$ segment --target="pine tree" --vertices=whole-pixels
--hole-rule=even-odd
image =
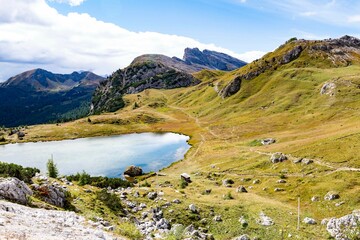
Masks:
[[[53,160],[53,157],[50,157],[52,158],[48,160],[47,165],[47,172],[48,176],[52,178],[56,178],[58,175],[58,170],[56,165]]]

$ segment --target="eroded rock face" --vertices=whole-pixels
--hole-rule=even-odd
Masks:
[[[231,96],[236,93],[240,90],[242,81],[242,77],[240,76],[238,76],[231,82],[219,92],[219,95],[223,98],[225,98]]]
[[[33,195],[33,193],[29,187],[22,181],[16,178],[0,178],[0,197],[5,199],[23,204],[27,204],[28,202],[28,197]]]
[[[287,52],[283,57],[282,62],[284,64],[286,64],[294,60],[299,57],[302,51],[303,51],[303,47],[301,46],[296,46],[296,47]]]
[[[360,210],[356,210],[352,212],[354,213],[338,218],[331,218],[327,223],[327,228],[326,228],[330,235],[336,239],[337,240],[348,240],[355,239],[355,237],[360,237],[360,233],[359,229],[360,223]]]
[[[49,184],[45,184],[39,185],[33,184],[35,185],[32,185],[34,189],[43,200],[48,203],[59,207],[64,207],[66,203],[67,199],[66,198],[67,192],[68,191],[61,187],[62,186],[57,186]]]
[[[134,165],[127,167],[128,168],[124,171],[124,175],[127,175],[131,177],[141,176],[143,173],[143,171],[141,167],[133,166]]]

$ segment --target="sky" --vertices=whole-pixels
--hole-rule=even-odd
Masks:
[[[118,69],[128,66],[134,58],[142,54],[157,53],[181,58],[186,47],[195,47],[223,52],[245,61],[250,62],[275,49],[291,37],[310,39],[336,38],[345,35],[360,36],[360,1],[354,0],[157,0],[0,0],[0,81],[5,81],[10,77],[30,69],[41,68],[57,73],[70,73],[74,71],[92,71],[105,77]]]

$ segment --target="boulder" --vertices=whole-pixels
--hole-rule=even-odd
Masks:
[[[303,221],[305,224],[313,225],[317,224],[316,220],[308,217],[305,217]]]
[[[281,192],[286,190],[282,188],[281,188],[276,188],[275,187],[274,192]]]
[[[253,184],[259,184],[260,182],[260,180],[259,179],[255,179],[253,182]]]
[[[318,196],[313,196],[311,199],[312,202],[316,202],[320,201],[320,197]]]
[[[265,138],[267,139],[262,139],[261,142],[262,145],[268,145],[272,144],[276,142],[276,140],[272,138]]]
[[[156,198],[158,194],[157,193],[157,192],[149,192],[147,195],[147,197],[151,200],[157,199]]]
[[[33,193],[29,187],[22,181],[16,178],[0,178],[0,197],[11,201],[17,202],[21,204],[27,204],[28,202],[28,197],[33,195]]]
[[[276,182],[278,183],[286,183],[287,181],[285,179],[281,179]]]
[[[250,240],[250,238],[247,234],[243,234],[245,235],[242,235],[238,237],[233,238],[232,240]]]
[[[222,182],[223,186],[230,187],[231,187],[231,184],[234,184],[234,181],[231,179],[224,179]]]
[[[239,219],[239,221],[242,227],[244,227],[244,228],[248,226],[248,222],[246,220],[242,215]]]
[[[282,153],[278,152],[277,153],[273,153],[270,159],[271,162],[274,163],[282,162],[288,159],[287,156]]]
[[[337,240],[344,240],[357,239],[360,237],[360,233],[359,229],[360,225],[360,210],[356,210],[352,212],[354,213],[338,218],[331,218],[327,223],[327,228],[326,228],[330,235],[336,239]]]
[[[215,216],[214,216],[213,220],[217,222],[223,221],[222,220],[221,215],[217,215]]]
[[[259,219],[257,221],[258,224],[264,226],[269,226],[274,225],[274,221],[269,217],[266,215],[264,214],[266,213],[261,212],[259,215]]]
[[[194,204],[190,204],[189,206],[189,210],[193,213],[198,213],[198,209],[197,208]]]
[[[131,177],[141,176],[143,173],[143,171],[141,167],[133,166],[134,165],[127,167],[125,171],[124,170],[124,175],[127,175]]]
[[[49,184],[43,184],[39,185],[33,185],[33,187],[35,191],[40,197],[42,199],[46,202],[53,205],[60,207],[64,207],[66,203],[67,199],[66,200],[67,191],[63,188],[60,186],[53,185]]]
[[[180,175],[181,179],[185,180],[187,183],[191,183],[191,179],[190,175],[186,173],[183,173]]]
[[[324,200],[329,200],[327,201],[338,199],[340,198],[340,195],[338,193],[331,191],[329,192],[324,196]]]
[[[285,54],[284,55],[282,60],[282,64],[286,64],[298,58],[303,50],[302,46],[297,46],[293,48],[293,49],[289,51]]]
[[[312,159],[310,159],[304,158],[303,160],[302,158],[302,163],[306,165],[308,165],[314,162]]]
[[[247,193],[248,192],[244,186],[239,186],[236,190],[236,192],[241,193]]]
[[[327,94],[327,95],[331,95],[333,94],[333,90],[336,88],[336,84],[331,82],[327,83],[325,83],[322,87],[320,91],[321,96],[322,95]]]

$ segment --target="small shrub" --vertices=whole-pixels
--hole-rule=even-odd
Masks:
[[[181,178],[179,186],[181,189],[185,189],[188,185],[188,181],[187,183],[184,179]]]
[[[102,190],[97,192],[96,194],[96,198],[102,202],[110,209],[115,212],[119,212],[123,210],[120,199],[114,194],[108,193],[106,189],[104,189]]]
[[[261,140],[256,139],[248,143],[248,146],[253,147],[258,146],[262,146]]]
[[[151,187],[151,184],[146,181],[139,186],[141,187]]]
[[[53,178],[57,178],[58,174],[58,170],[56,165],[53,160],[54,159],[49,159],[47,163],[47,173],[49,177]]]
[[[224,201],[225,200],[229,200],[234,199],[234,198],[231,193],[232,192],[229,192],[223,196]]]
[[[79,182],[77,183],[81,186],[83,186],[90,183],[91,181],[91,176],[84,171],[80,174],[79,178]]]
[[[15,177],[27,183],[32,183],[31,178],[35,176],[36,173],[40,173],[40,170],[36,168],[30,168],[28,167],[24,168],[21,166],[16,164],[0,162],[0,176],[7,177]]]

